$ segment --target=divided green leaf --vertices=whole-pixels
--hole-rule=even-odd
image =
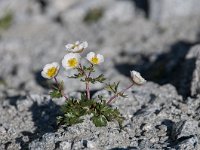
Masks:
[[[61,92],[57,89],[55,89],[51,92],[50,93],[51,98],[61,98],[62,96]]]
[[[106,84],[106,89],[109,91],[114,93],[115,95],[118,91],[118,87],[120,82],[116,82],[118,83],[114,82],[113,84],[110,83]]]
[[[108,122],[116,120],[121,128],[122,124],[122,123],[124,119],[118,110],[111,107],[106,104],[106,101],[102,100],[100,101],[102,102],[97,102],[94,100],[87,100],[84,93],[82,95],[80,100],[74,99],[69,99],[62,108],[61,110],[63,114],[63,115],[58,117],[57,120],[58,124],[68,126],[79,123],[83,121],[83,119],[82,117],[86,115],[92,115],[91,120],[94,124],[95,126],[99,127],[106,126]]]
[[[100,115],[98,116],[93,116],[91,119],[93,123],[94,123],[96,127],[100,127],[108,125],[107,124],[107,120],[104,115]]]
[[[51,99],[52,98],[61,98],[62,97],[62,93],[61,92],[64,88],[64,84],[62,80],[59,84],[58,82],[58,85],[53,87],[53,91],[50,92]]]

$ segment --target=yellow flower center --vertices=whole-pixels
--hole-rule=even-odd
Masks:
[[[51,77],[55,76],[57,72],[57,68],[53,67],[49,69],[48,68],[47,74],[50,78]]]
[[[78,44],[75,44],[72,46],[72,50],[73,49],[79,46]]]
[[[69,67],[73,68],[77,66],[78,64],[78,62],[76,58],[71,58],[73,59],[69,59],[68,62]]]
[[[99,59],[95,56],[91,59],[91,62],[94,64],[98,64],[99,63]]]

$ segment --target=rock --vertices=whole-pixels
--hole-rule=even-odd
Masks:
[[[191,89],[191,96],[196,96],[194,95],[200,94],[200,45],[195,45],[195,46],[191,48],[191,49],[187,55],[186,57],[186,61],[188,62],[187,66],[194,69],[192,75],[190,91]]]
[[[6,129],[5,128],[1,126],[0,129],[0,134],[2,135],[6,133]]]
[[[129,20],[133,20],[135,16],[135,10],[134,6],[131,1],[115,1],[114,3],[109,6],[108,5],[104,13],[104,17],[102,21],[109,22],[122,23],[126,23],[131,21]]]
[[[27,21],[31,19],[39,21],[43,21],[41,20],[45,18],[43,18],[40,13],[40,8],[39,3],[38,3],[35,1],[31,1],[21,0],[20,2],[16,2],[11,0],[2,0],[0,3],[0,9],[3,10],[0,14],[0,18],[6,14],[8,12],[9,12],[13,15],[13,19],[14,23],[19,23],[17,24],[25,23]]]
[[[34,149],[38,149],[45,150],[43,149],[50,150],[54,150],[55,148],[55,134],[53,133],[47,133],[43,135],[40,141],[39,139],[32,141],[29,145],[29,149],[34,150]]]
[[[173,124],[171,133],[171,137],[173,140],[177,140],[187,138],[185,139],[192,137],[192,136],[196,136],[198,132],[198,122],[196,121],[190,121],[182,120]]]
[[[59,17],[61,13],[65,11],[71,7],[75,6],[78,3],[80,3],[80,1],[76,1],[68,0],[70,1],[61,0],[53,1],[55,0],[51,0],[47,1],[44,1],[47,3],[47,7],[45,8],[44,12],[48,18],[52,19],[56,19],[56,17]]]
[[[87,148],[91,149],[91,150],[96,148],[95,142],[91,141],[87,141]]]
[[[45,143],[45,149],[55,149],[55,134],[53,133],[48,133],[44,134],[42,138],[43,138],[43,142]]]
[[[161,0],[163,1],[155,0],[151,0],[150,3],[150,19],[162,23],[162,24],[167,23],[170,21],[173,21],[177,19],[194,16],[198,16],[198,15],[200,12],[198,8],[199,4],[200,6],[200,1],[196,0],[189,0],[191,1],[185,0]]]
[[[66,141],[64,141],[59,144],[60,145],[60,149],[63,150],[67,150],[71,149],[71,146],[72,144]]]
[[[176,149],[184,150],[182,149],[187,150],[191,150],[198,149],[198,138],[196,136],[192,136],[191,138],[186,139],[175,146]]]
[[[6,138],[14,139],[21,137],[22,141],[27,144],[22,145],[24,149],[26,145],[30,149],[40,149],[42,150],[47,149],[51,150],[58,146],[62,149],[70,149],[71,146],[75,149],[85,148],[90,149],[109,149],[117,147],[128,148],[130,145],[134,147],[140,147],[140,149],[147,149],[154,148],[161,149],[167,146],[169,127],[166,123],[165,119],[170,119],[174,122],[177,122],[183,119],[187,120],[178,136],[178,139],[189,138],[194,136],[199,133],[197,121],[193,120],[193,116],[197,116],[193,112],[189,117],[187,114],[187,109],[191,109],[195,110],[197,106],[189,102],[185,106],[186,112],[182,112],[182,108],[179,105],[182,99],[177,94],[175,89],[171,85],[166,85],[161,87],[153,83],[150,82],[145,85],[140,87],[135,87],[127,92],[129,98],[122,100],[117,100],[113,103],[113,107],[118,107],[122,114],[125,116],[131,115],[131,118],[127,117],[124,123],[125,126],[124,131],[119,132],[118,125],[114,122],[110,122],[107,127],[98,128],[94,126],[90,120],[90,116],[86,116],[84,122],[67,128],[59,127],[59,129],[55,131],[55,123],[54,121],[57,109],[59,109],[55,103],[48,97],[35,94],[31,94],[27,97],[21,97],[20,99],[16,99],[17,108],[14,116],[19,116],[14,120],[7,112],[13,110],[15,107],[7,109],[6,107],[10,106],[9,102],[4,102],[4,105],[0,105],[0,110],[3,115],[0,119],[6,132],[1,138],[2,145],[5,145]],[[23,130],[26,126],[31,133]],[[107,93],[102,91],[98,94],[105,94]],[[133,91],[136,99],[133,99]],[[23,105],[27,109],[21,109]],[[6,113],[6,120],[3,119]],[[147,114],[141,112],[151,112]],[[12,126],[6,125],[10,123]],[[136,103],[133,101],[139,101]],[[191,143],[191,139],[189,143]]]
[[[12,26],[0,33],[0,113],[0,149],[37,149],[41,150],[62,149],[165,149],[200,149],[197,137],[200,133],[197,122],[200,118],[199,70],[199,48],[189,48],[199,41],[199,30],[200,22],[195,15],[188,19],[190,8],[195,10],[191,13],[199,12],[193,4],[196,0],[186,1],[157,1],[153,0],[148,2],[152,5],[150,13],[151,20],[139,14],[135,10],[138,6],[136,1],[104,0],[88,0],[82,1],[66,0],[39,0],[31,1],[23,0],[16,2],[12,0],[0,0],[0,19],[4,14],[7,7],[13,12]],[[66,53],[64,45],[78,40],[86,40],[90,43],[88,49],[82,53],[83,59],[89,51],[94,51],[105,55],[105,62],[98,66],[95,76],[99,73],[103,73],[110,82],[120,81],[119,89],[123,89],[130,84],[130,70],[144,70],[143,74],[150,78],[144,86],[134,86],[126,92],[128,98],[120,98],[115,100],[111,107],[117,107],[125,118],[123,125],[125,130],[119,130],[118,122],[109,122],[107,127],[98,128],[93,125],[88,115],[84,117],[85,121],[70,127],[57,126],[56,118],[60,113],[60,106],[66,101],[62,99],[51,99],[48,93],[53,82],[45,80],[41,76],[42,67],[47,63],[54,61],[60,62]],[[75,73],[71,70],[67,71],[61,68],[58,80],[65,80],[65,92],[74,97],[80,97],[80,93],[85,91],[85,84],[72,79],[67,79],[66,76]],[[107,101],[111,94],[103,89],[104,84],[91,85],[91,94],[95,99],[98,94],[104,96]],[[174,122],[184,122],[175,139],[175,145],[171,146],[170,132]],[[154,18],[161,22],[172,20],[177,20],[178,24],[165,27],[153,22]],[[84,22],[85,16],[97,13],[98,18],[91,23]],[[151,73],[157,73],[158,77],[160,72],[167,76],[159,81],[151,79]],[[184,88],[183,93],[187,93],[185,97],[180,93],[179,88]],[[149,66],[156,66],[158,65],[153,72]],[[178,86],[173,82],[177,81],[183,83]],[[178,18],[184,18],[181,26]],[[160,8],[155,8],[156,4]],[[180,14],[183,9],[186,10]],[[155,11],[163,11],[158,13]]]
[[[29,149],[32,150],[43,150],[46,148],[42,145],[43,144],[38,141],[35,141],[29,144]]]

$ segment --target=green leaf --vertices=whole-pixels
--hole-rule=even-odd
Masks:
[[[62,95],[60,91],[56,89],[55,89],[51,92],[50,93],[51,98],[61,98],[62,96]]]
[[[107,90],[114,93],[115,95],[118,91],[118,87],[120,82],[116,82],[118,83],[114,82],[113,84],[110,83],[106,84],[106,90]]]
[[[98,97],[98,99],[102,102],[106,100],[102,100],[105,98],[101,95],[96,96]]]
[[[100,75],[96,78],[94,79],[97,81],[101,83],[103,83],[106,79],[102,73],[101,75]]]
[[[93,84],[97,82],[103,83],[106,79],[102,73],[100,76],[99,74],[99,76],[95,78],[90,78],[92,77],[85,78],[85,80],[82,79],[81,81],[84,82],[91,82]]]
[[[103,16],[104,11],[103,8],[93,8],[89,10],[88,9],[88,13],[87,11],[86,14],[83,20],[85,23],[90,24],[96,22],[102,18]]]
[[[87,97],[85,93],[81,93],[81,100],[83,100],[87,99]]]
[[[114,83],[114,88],[116,93],[118,91],[118,87],[120,82],[116,82],[118,83]]]
[[[83,121],[82,116],[88,115],[92,115],[91,120],[95,125],[95,126],[99,127],[106,126],[108,121],[112,121],[116,120],[119,124],[120,127],[122,127],[122,123],[124,119],[120,113],[118,109],[113,108],[107,105],[106,101],[105,100],[101,100],[101,102],[94,101],[96,100],[94,99],[88,100],[85,98],[85,94],[82,94],[81,98],[80,100],[72,98],[69,99],[61,108],[61,110],[63,114],[59,117],[57,119],[58,124],[61,125],[71,126],[71,125],[79,123]]]
[[[96,127],[100,127],[105,126],[107,125],[107,121],[105,117],[106,116],[100,115],[98,116],[93,116],[91,119],[93,123],[94,123]]]
[[[61,116],[59,116],[55,119],[57,119],[57,125],[63,124],[63,117]]]
[[[0,31],[3,30],[7,29],[11,26],[13,19],[13,13],[9,11],[8,11],[4,14],[5,15],[1,17],[0,20]]]
[[[89,66],[90,67],[83,66],[83,70],[85,71],[94,72],[94,68],[93,65]]]
[[[77,78],[81,78],[85,75],[82,73],[77,73],[79,74],[75,74],[72,76],[68,76],[68,78],[72,78],[77,79]]]

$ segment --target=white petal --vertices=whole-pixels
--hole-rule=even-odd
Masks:
[[[65,45],[66,50],[70,50],[74,45],[72,44],[69,44]]]
[[[62,61],[62,66],[66,69],[68,67],[67,63],[67,59],[64,58]]]
[[[95,55],[95,53],[93,52],[91,52],[87,54],[86,58],[90,61]]]
[[[79,45],[78,48],[80,50],[84,48],[83,45]]]
[[[52,65],[53,66],[58,69],[59,69],[60,65],[56,62],[53,62]]]
[[[135,83],[140,85],[145,83],[146,81],[140,74],[139,72],[133,70],[132,72],[131,70],[131,76],[133,80]]]
[[[47,76],[46,72],[42,71],[41,73],[42,77],[49,79],[49,76]]]
[[[79,54],[73,53],[69,53],[65,55],[62,61],[62,65],[65,69],[69,69],[72,67],[69,67],[68,63],[67,63],[69,59],[76,58],[78,62],[81,57]]]
[[[51,64],[46,64],[43,68],[44,71],[47,71],[51,66]]]
[[[79,47],[80,46],[76,46],[73,50],[73,52],[76,52],[80,50]]]
[[[81,56],[80,54],[74,54],[75,57],[73,58],[78,58],[76,59],[80,60]]]
[[[104,56],[100,54],[97,54],[97,58],[99,59],[99,63],[100,63],[104,62]]]
[[[68,59],[67,60],[71,58],[74,58],[79,57],[77,54],[73,53],[69,53],[65,55],[64,58],[64,59]]]
[[[80,44],[80,41],[76,41],[75,44],[78,45]]]
[[[69,54],[65,55],[63,59],[62,60],[62,66],[66,69],[68,66],[68,62],[67,64],[68,60],[72,57],[69,56],[70,52]]]
[[[63,66],[67,71],[67,69],[71,69],[71,68],[68,64],[66,60],[64,63],[63,61]]]
[[[86,41],[82,43],[81,45],[85,50],[88,46],[88,42]]]

